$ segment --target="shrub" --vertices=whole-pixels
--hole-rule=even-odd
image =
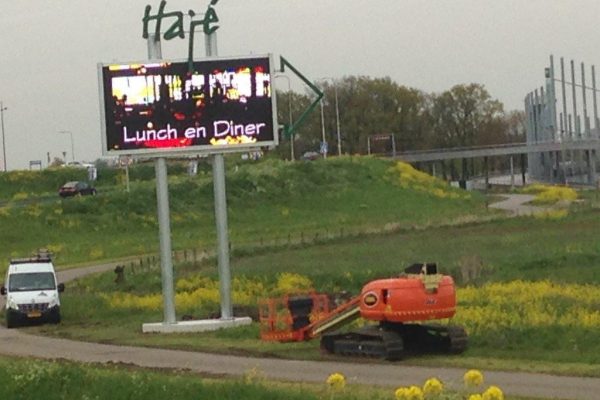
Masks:
[[[572,188],[561,186],[554,186],[535,184],[522,189],[523,193],[535,194],[534,204],[553,204],[562,201],[575,201],[578,197],[577,192]]]

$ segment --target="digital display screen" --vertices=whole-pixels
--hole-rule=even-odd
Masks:
[[[271,63],[270,56],[253,56],[245,58],[207,60],[194,62],[190,65],[187,61],[161,61],[150,63],[128,63],[99,65],[100,76],[103,128],[103,154],[152,154],[161,155],[167,153],[216,153],[232,151],[245,151],[251,148],[277,145],[277,127]]]

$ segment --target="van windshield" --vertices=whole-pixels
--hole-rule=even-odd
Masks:
[[[9,277],[9,291],[15,292],[24,291],[47,290],[52,290],[56,289],[54,275],[52,272],[39,272],[37,273],[21,273],[11,274]]]

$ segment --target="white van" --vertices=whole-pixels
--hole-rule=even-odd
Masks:
[[[61,319],[59,292],[64,291],[64,284],[58,284],[54,268],[49,254],[41,252],[36,257],[11,260],[6,276],[5,283],[0,289],[0,294],[6,296],[6,328],[12,328],[24,322],[32,321],[59,323]]]

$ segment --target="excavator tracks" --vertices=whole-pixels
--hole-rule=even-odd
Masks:
[[[329,353],[355,357],[369,357],[390,360],[400,360],[407,354],[426,353],[451,353],[455,354],[463,352],[467,347],[468,341],[466,332],[462,327],[449,325],[435,325],[405,324],[384,322],[377,325],[369,325],[355,331],[343,333],[331,333],[323,335],[321,339],[321,346],[322,350]]]
[[[376,325],[367,326],[355,331],[344,333],[332,333],[323,335],[321,339],[321,349],[326,352],[346,356],[380,358],[390,360],[400,360],[403,356],[404,350],[402,337],[394,332],[385,330]]]

